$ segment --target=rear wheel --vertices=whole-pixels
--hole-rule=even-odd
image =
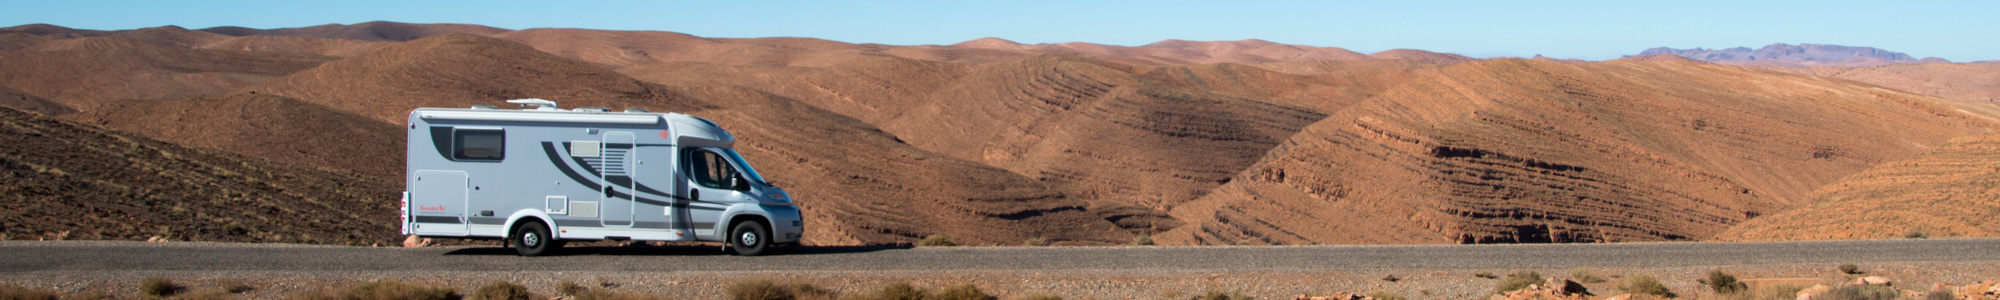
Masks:
[[[728,238],[732,249],[739,255],[748,256],[754,256],[762,254],[769,246],[770,240],[768,230],[764,225],[759,222],[753,221],[738,222],[733,228]]]
[[[548,254],[561,247],[563,242],[553,239],[547,226],[537,222],[530,222],[517,228],[510,241],[519,254],[525,256],[538,256]]]

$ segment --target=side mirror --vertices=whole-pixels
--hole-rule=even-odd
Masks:
[[[750,186],[747,181],[741,177],[733,177],[730,182],[732,189],[739,191],[750,191]]]

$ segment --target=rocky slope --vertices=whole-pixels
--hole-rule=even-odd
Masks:
[[[1913,158],[1886,163],[1846,177],[1819,190],[1806,202],[1799,206],[1745,222],[1718,235],[1717,240],[1746,241],[1898,238],[1907,237],[2000,237],[2000,203],[1992,200],[2000,196],[2000,136],[1982,135],[1956,139]]]

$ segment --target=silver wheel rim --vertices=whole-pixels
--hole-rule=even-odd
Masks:
[[[742,233],[739,239],[741,245],[748,247],[757,245],[759,239],[754,232],[747,231]]]
[[[540,240],[538,235],[532,232],[528,232],[522,236],[522,244],[529,247],[535,247],[539,246]]]

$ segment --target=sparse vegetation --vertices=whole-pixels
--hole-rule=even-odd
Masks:
[[[55,300],[59,299],[59,294],[50,290],[38,289],[30,288],[12,284],[0,284],[0,299],[23,300]]]
[[[969,283],[965,283],[946,288],[925,299],[944,300],[987,300],[995,298],[979,289],[976,285]]]
[[[1664,297],[1674,297],[1673,293],[1654,277],[1645,275],[1641,275],[1631,277],[1617,286],[1617,290],[1625,293],[1650,295]]]
[[[917,288],[907,283],[903,283],[899,282],[882,287],[872,292],[851,297],[843,298],[846,300],[921,300],[926,298],[930,295],[926,291]]]
[[[1379,291],[1371,291],[1365,295],[1376,300],[1407,300],[1407,298],[1396,294],[1385,291],[1377,290]]]
[[[1909,239],[1923,239],[1927,238],[1927,234],[1921,230],[1911,230],[1913,231],[1906,232],[1903,237]]]
[[[939,234],[934,234],[925,237],[918,242],[918,246],[929,247],[944,247],[957,246],[949,237]]]
[[[1844,263],[1837,267],[1838,271],[1844,274],[1853,275],[1861,274],[1862,273],[1857,265],[1850,263]]]
[[[556,289],[560,296],[575,296],[589,289],[573,281],[566,280],[557,284]]]
[[[1900,295],[1900,291],[1891,287],[1880,285],[1843,285],[1834,288],[1824,293],[1815,296],[1813,299],[1818,300],[1891,300],[1898,299]]]
[[[1043,246],[1047,246],[1051,245],[1051,241],[1047,238],[1038,236],[1038,237],[1029,238],[1023,242],[1023,246],[1037,246],[1035,247]]]
[[[470,299],[475,300],[525,300],[537,298],[528,291],[527,287],[510,282],[502,281],[495,281],[480,287],[473,293]]]
[[[1206,291],[1201,295],[1195,298],[1198,300],[1244,300],[1255,299],[1236,291],[1228,291],[1211,289]]]
[[[1575,269],[1570,272],[1570,278],[1576,282],[1591,284],[1609,282],[1607,279],[1586,269]]]
[[[1140,246],[1151,246],[1155,245],[1154,241],[1150,237],[1150,235],[1146,234],[1136,235],[1131,245]]]
[[[1495,279],[1499,277],[1490,272],[1486,272],[1482,271],[1474,274],[1475,277],[1485,279]]]
[[[1713,270],[1707,273],[1706,278],[1697,280],[1697,281],[1706,285],[1713,291],[1719,294],[1728,295],[1732,295],[1749,290],[1746,283],[1741,282],[1734,276],[1720,270]]]
[[[772,280],[759,278],[739,281],[731,285],[726,291],[730,299],[737,300],[781,300],[804,299],[835,299],[835,293],[813,285],[802,283],[781,284]]]
[[[1734,300],[1789,300],[1796,299],[1799,292],[1808,287],[1804,285],[1788,284],[1784,285],[1766,286],[1758,289],[1750,293],[1745,293],[1734,295],[1727,298]]]
[[[1392,274],[1389,275],[1384,276],[1386,277],[1381,278],[1381,280],[1389,282],[1397,282],[1401,280],[1402,279]]]
[[[142,279],[140,286],[140,294],[150,297],[157,298],[170,296],[177,292],[179,287],[169,279],[158,276],[149,276]]]
[[[312,299],[368,299],[391,300],[447,300],[458,299],[462,297],[452,288],[423,285],[391,280],[380,280],[359,285],[347,290],[344,294],[337,294],[332,297],[316,297]]]
[[[1957,299],[1952,290],[1948,288],[1944,288],[1935,288],[1929,291],[1924,294],[1924,300],[1953,300]]]
[[[1525,288],[1531,285],[1539,284],[1544,282],[1543,276],[1536,272],[1518,272],[1507,275],[1495,288],[1495,294],[1504,293]]]
[[[225,292],[234,294],[235,293],[243,293],[252,290],[252,287],[237,280],[233,279],[223,279],[217,281],[215,284],[217,288]]]

